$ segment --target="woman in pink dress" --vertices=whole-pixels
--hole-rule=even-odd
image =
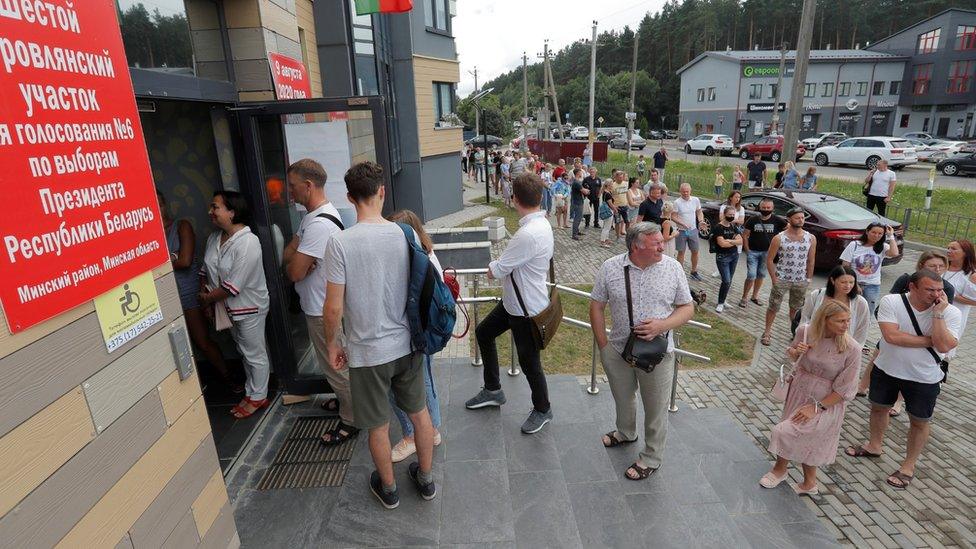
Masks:
[[[827,300],[817,311],[810,324],[799,327],[793,342],[786,354],[797,363],[789,389],[781,421],[771,429],[769,451],[778,457],[772,469],[759,480],[763,488],[774,488],[787,478],[789,462],[796,461],[802,464],[804,480],[794,488],[797,494],[815,495],[819,493],[816,480],[817,468],[835,462],[839,440],[847,403],[855,397],[861,356],[860,346],[848,333],[851,317],[849,308],[835,300]]]

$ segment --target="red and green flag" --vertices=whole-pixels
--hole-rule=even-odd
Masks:
[[[357,15],[364,15],[374,13],[393,13],[406,12],[411,10],[413,6],[413,0],[355,0],[355,3]]]

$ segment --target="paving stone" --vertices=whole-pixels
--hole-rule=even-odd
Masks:
[[[561,471],[544,471],[528,473],[509,473],[512,510],[514,514],[516,543],[521,547],[539,547],[550,546],[570,548],[582,546],[577,530],[577,526],[567,487]]]
[[[443,488],[440,499],[443,503],[441,519],[441,543],[449,544],[511,541],[515,539],[514,523],[510,498],[508,472],[504,460],[452,462],[445,463]]]

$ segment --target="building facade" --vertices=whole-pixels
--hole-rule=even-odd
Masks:
[[[840,131],[852,136],[901,134],[910,131],[922,131],[941,137],[976,137],[976,77],[976,10],[950,9],[863,49],[811,51],[804,91],[800,138],[824,131]],[[748,142],[770,131],[779,74],[780,51],[710,51],[700,55],[677,71],[681,78],[679,125],[682,137],[688,138],[701,133],[726,133],[737,142]],[[795,51],[787,51],[780,99],[780,124],[784,124],[792,86]]]

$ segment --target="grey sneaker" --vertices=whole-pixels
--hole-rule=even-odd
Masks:
[[[690,278],[696,281],[702,281],[704,280],[697,271],[692,271],[690,274]]]
[[[528,417],[521,427],[521,431],[526,434],[532,434],[539,431],[554,418],[551,410],[547,412],[543,413],[533,409]]]
[[[483,387],[479,393],[465,403],[465,407],[468,409],[477,409],[492,406],[500,406],[506,403],[506,398],[504,393],[501,389],[493,391],[488,390]]]

